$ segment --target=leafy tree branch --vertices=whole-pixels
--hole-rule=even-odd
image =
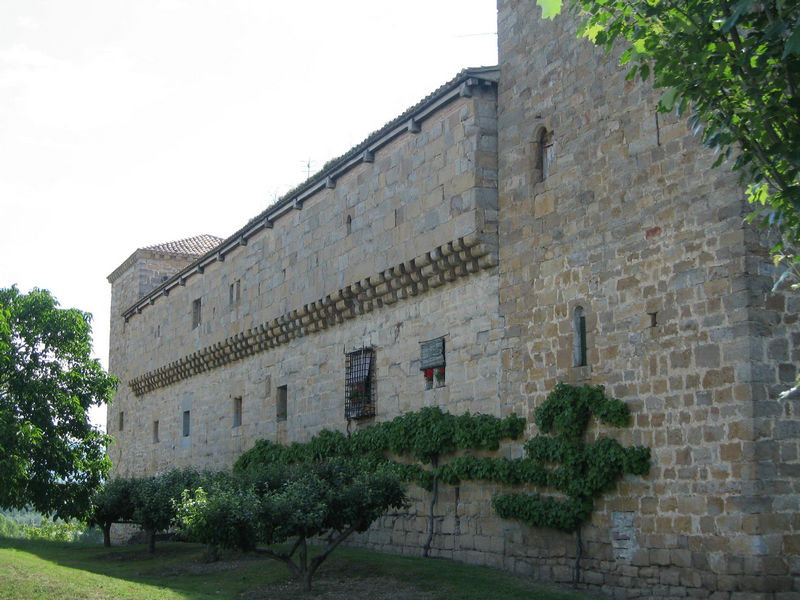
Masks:
[[[800,244],[800,99],[797,94],[797,81],[800,70],[800,2],[780,0],[568,0],[538,0],[547,18],[557,15],[566,5],[579,21],[578,32],[609,52],[615,46],[622,47],[621,64],[631,63],[628,79],[638,76],[663,91],[657,109],[662,112],[689,113],[689,124],[702,134],[702,141],[719,153],[714,167],[727,160],[747,187],[747,199],[757,207],[750,218],[779,234],[780,239],[771,250],[787,264],[800,264],[795,248]]]

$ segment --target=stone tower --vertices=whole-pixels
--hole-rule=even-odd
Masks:
[[[528,415],[558,380],[599,383],[631,406],[636,423],[620,436],[653,449],[651,476],[624,483],[617,496],[604,498],[585,532],[589,550],[589,580],[609,591],[631,587],[649,591],[651,597],[703,593],[697,588],[756,599],[756,592],[789,592],[797,573],[798,479],[798,401],[778,398],[792,384],[800,356],[797,297],[770,293],[774,280],[762,233],[742,221],[749,209],[734,174],[725,166],[712,170],[713,157],[675,116],[655,113],[659,92],[624,78],[628,70],[576,35],[570,15],[544,21],[533,1],[499,0],[500,75],[498,94],[500,301],[506,324],[503,395],[517,412]],[[542,557],[548,544],[535,542],[523,552]],[[546,561],[531,564],[544,577],[554,576]],[[585,352],[576,350],[582,335]],[[564,541],[566,555],[575,551]]]

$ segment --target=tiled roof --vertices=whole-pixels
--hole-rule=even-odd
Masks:
[[[200,256],[213,249],[221,243],[224,239],[212,235],[205,234],[193,237],[146,247],[141,249],[151,251],[174,254],[193,255]]]

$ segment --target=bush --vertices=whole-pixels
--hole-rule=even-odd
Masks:
[[[43,519],[41,523],[37,526],[30,525],[24,527],[24,537],[31,540],[46,540],[62,542],[72,542],[78,540],[85,530],[85,525],[78,522],[70,522],[60,521],[54,522],[48,519]]]
[[[23,528],[12,519],[1,513],[0,514],[0,537],[7,538],[18,538],[23,536]]]
[[[305,590],[309,590],[313,574],[334,549],[354,532],[364,532],[370,524],[392,507],[400,508],[406,504],[405,489],[392,468],[360,459],[339,457],[304,463],[273,462],[258,468],[252,463],[246,473],[237,477],[223,476],[209,482],[209,491],[201,487],[183,493],[177,508],[176,523],[182,531],[204,543],[247,550],[254,549],[258,541],[268,545],[292,541],[292,548],[287,552],[264,548],[256,550],[272,558],[283,561]],[[327,536],[328,544],[321,554],[309,560],[307,550],[307,538]]]

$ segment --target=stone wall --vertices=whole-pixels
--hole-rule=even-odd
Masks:
[[[605,432],[627,443],[645,444],[654,450],[650,477],[626,480],[617,494],[603,498],[585,531],[587,582],[622,596],[658,597],[715,595],[754,598],[757,592],[790,592],[797,573],[796,548],[791,548],[797,508],[797,402],[777,400],[777,393],[793,382],[797,361],[797,298],[769,294],[774,279],[759,232],[741,221],[747,209],[735,177],[725,168],[711,169],[713,157],[680,119],[655,113],[659,92],[625,79],[626,71],[575,34],[568,16],[545,22],[534,3],[500,0],[500,75],[498,107],[500,172],[500,302],[505,324],[502,397],[508,400],[507,410],[528,416],[558,380],[599,383],[632,407],[634,422],[630,430]],[[575,309],[582,308],[586,318],[587,366],[574,363]],[[542,576],[558,577],[539,561],[548,548],[532,531],[522,553]],[[540,161],[542,130],[553,136],[548,176],[543,180]]]
[[[116,443],[109,450],[118,474],[152,472],[183,465],[224,468],[262,436],[285,442],[306,439],[325,427],[344,430],[345,353],[367,346],[375,349],[376,419],[386,419],[426,404],[440,404],[454,410],[499,414],[499,351],[502,329],[497,300],[496,99],[494,85],[483,85],[459,97],[420,120],[418,131],[407,131],[310,198],[204,268],[178,272],[133,313],[120,306],[144,261],[117,276],[114,285],[114,333],[111,369],[123,382],[108,415]],[[446,387],[426,391],[420,367],[420,342],[444,337],[447,363]],[[288,412],[286,421],[275,418],[278,387],[286,385]],[[233,413],[241,398],[242,422],[234,426]],[[188,411],[190,435],[184,435],[184,413]]]

